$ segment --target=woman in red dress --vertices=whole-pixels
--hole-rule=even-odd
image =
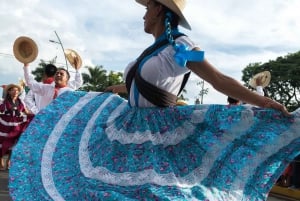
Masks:
[[[10,163],[10,158],[11,152],[13,147],[16,143],[21,134],[26,128],[33,116],[33,115],[29,113],[19,96],[23,88],[18,85],[12,84],[8,84],[10,85],[5,86],[4,91],[5,96],[3,101],[0,105],[0,160],[1,158],[0,169],[2,170],[9,169]],[[5,166],[4,163],[3,156],[8,154],[8,158]]]

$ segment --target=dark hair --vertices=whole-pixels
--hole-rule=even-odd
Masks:
[[[68,71],[69,70],[64,69],[66,68],[59,67],[61,68],[57,68],[57,71],[62,70],[66,72],[68,77],[68,79],[70,79],[70,75]]]
[[[165,14],[166,15],[167,13],[171,13],[171,17],[170,22],[172,30],[173,28],[177,28],[179,24],[179,18],[180,20],[179,16],[172,11],[168,8],[164,6],[166,11]]]
[[[170,24],[172,29],[175,28],[177,28],[179,24],[180,17],[167,7],[161,3],[156,1],[155,2],[154,0],[155,4],[160,5],[163,7],[165,18],[167,17],[167,13],[170,13],[171,15]]]
[[[55,65],[51,64],[47,64],[44,69],[44,72],[47,77],[53,77],[55,74],[57,70],[57,67]]]
[[[235,104],[239,103],[239,100],[237,100],[233,98],[228,96],[227,100],[229,104]]]

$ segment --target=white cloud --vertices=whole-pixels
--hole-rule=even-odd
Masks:
[[[83,65],[103,65],[105,69],[122,71],[130,61],[136,58],[144,48],[153,42],[152,36],[143,33],[143,17],[145,9],[133,0],[113,0],[107,1],[85,0],[75,0],[71,1],[61,0],[32,0],[28,1],[14,0],[3,0],[0,4],[1,8],[0,15],[1,30],[0,35],[0,84],[5,84],[15,82],[22,76],[22,65],[11,56],[13,43],[16,38],[22,35],[29,36],[35,40],[39,48],[39,56],[32,66],[37,66],[40,59],[49,60],[57,56],[57,60],[62,66],[65,62],[61,48],[58,44],[50,43],[48,39],[57,40],[54,30],[56,30],[65,48],[76,49],[83,59]],[[300,26],[299,19],[300,15],[297,9],[300,8],[300,0],[254,0],[250,2],[234,0],[221,1],[217,0],[204,1],[194,0],[189,0],[185,12],[192,26],[193,31],[185,31],[206,53],[206,57],[217,69],[241,81],[241,70],[250,63],[257,62],[266,62],[299,50],[300,38]],[[226,97],[210,87],[208,95],[204,97],[204,103],[226,103]],[[200,89],[196,84],[200,80],[192,76],[187,89],[191,104]]]

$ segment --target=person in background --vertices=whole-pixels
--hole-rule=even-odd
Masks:
[[[83,80],[80,68],[79,66],[76,67],[77,64],[75,64],[77,63],[73,64],[75,69],[75,75],[74,79],[68,81],[68,87],[69,87],[75,90],[79,89],[83,84]]]
[[[240,101],[233,98],[229,96],[228,95],[227,100],[228,104],[231,105],[240,105]]]
[[[61,94],[66,91],[73,90],[72,88],[68,87],[68,82],[70,78],[70,74],[69,73],[66,69],[62,68],[58,68],[55,74],[54,79],[54,85],[50,84],[48,84],[40,83],[34,80],[34,78],[30,72],[31,72],[29,65],[30,64],[24,64],[24,76],[27,84],[29,88],[32,92],[41,96],[43,96],[43,105],[46,106],[54,99]]]
[[[25,129],[33,117],[26,108],[24,103],[19,97],[22,91],[22,87],[18,85],[13,84],[9,84],[4,88],[6,96],[3,101],[0,105],[0,153],[1,162],[0,167],[3,171],[3,169],[9,169],[10,165],[10,160],[11,152],[13,147],[16,143],[21,134]],[[8,155],[6,162],[6,166],[4,163],[3,156]]]
[[[268,97],[266,93],[265,92],[265,88],[269,85],[271,78],[271,73],[268,71],[263,71],[259,73],[258,73],[253,76],[249,82],[249,85],[254,89],[256,93],[262,96],[264,96]]]
[[[33,90],[30,90],[26,95],[24,101],[28,109],[34,114],[36,114],[42,109],[49,104],[49,101],[47,97],[38,94],[33,92]],[[55,85],[54,78],[57,68],[54,64],[47,64],[45,67],[44,71],[44,75],[42,81],[43,84],[51,84]],[[80,72],[79,68],[76,68],[76,72],[74,80],[69,80],[68,83],[68,87],[73,89],[75,90],[82,86],[83,82],[82,76]]]
[[[24,76],[27,84],[30,89],[31,93],[27,98],[26,102],[29,106],[30,110],[33,114],[37,114],[40,110],[47,106],[51,101],[63,92],[71,90],[75,90],[81,86],[83,82],[81,74],[78,67],[76,70],[75,80],[70,81],[70,74],[66,69],[62,68],[58,68],[52,64],[46,65],[45,74],[50,75],[45,77],[44,83],[40,83],[36,82],[30,72],[29,64],[24,64]],[[49,77],[54,73],[53,77]],[[76,60],[75,63],[76,66]]]
[[[260,95],[263,96],[265,95],[264,92],[262,84],[262,77],[257,77],[255,80],[256,85],[255,87],[256,91],[255,92]],[[227,103],[230,105],[240,105],[241,103],[241,101],[233,98],[229,96],[227,98]]]
[[[262,80],[263,78],[262,77],[258,77],[255,81],[256,81],[256,93],[257,93],[262,96],[264,96],[265,95],[263,86],[262,85]]]
[[[28,110],[34,114],[37,114],[40,110],[46,106],[48,102],[43,100],[44,98],[44,97],[35,93],[34,94],[32,90],[28,90],[30,91],[26,94],[24,101]],[[47,84],[53,84],[54,82],[54,76],[57,70],[57,68],[55,65],[51,64],[47,64],[44,69],[44,75],[43,73],[42,83]]]

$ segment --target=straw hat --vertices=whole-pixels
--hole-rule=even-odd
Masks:
[[[69,62],[75,69],[79,69],[82,65],[82,61],[80,55],[75,51],[71,49],[68,49],[64,50],[64,53],[66,57]],[[77,59],[77,67],[75,64],[75,59]]]
[[[154,0],[162,4],[168,8],[172,11],[179,16],[180,20],[179,19],[179,24],[183,27],[187,29],[191,30],[191,27],[186,19],[183,14],[183,11],[185,7],[186,1],[187,0]],[[150,0],[137,0],[135,1],[145,6],[147,6],[147,2]]]
[[[249,83],[250,86],[254,88],[258,87],[257,86],[256,80],[260,78],[261,80],[261,85],[263,88],[267,86],[268,86],[269,82],[270,84],[271,77],[271,73],[268,71],[264,71],[259,73],[258,73],[252,77],[252,78]]]
[[[177,106],[181,106],[188,105],[188,104],[185,100],[179,99],[176,101],[176,104]]]
[[[20,93],[22,92],[22,87],[20,85],[14,84],[8,84],[10,85],[6,85],[4,89],[5,93],[8,94],[7,92],[12,88],[18,88]]]
[[[35,42],[30,38],[25,36],[21,36],[15,40],[13,47],[13,52],[16,59],[22,63],[29,63],[35,60],[38,54],[38,48]]]

